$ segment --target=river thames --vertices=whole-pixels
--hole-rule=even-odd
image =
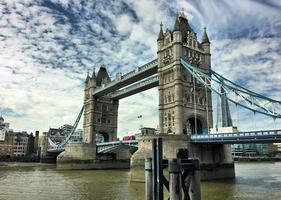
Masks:
[[[126,170],[84,170],[66,171],[56,170],[55,165],[26,164],[16,164],[15,166],[7,167],[0,167],[0,200],[45,200],[49,199],[54,200],[129,200],[144,200],[144,183],[130,183],[130,172]],[[231,180],[202,182],[201,186],[202,190],[202,199],[207,200],[281,200],[281,162],[277,163],[261,162],[253,162],[249,163],[235,163],[236,173],[236,180]]]

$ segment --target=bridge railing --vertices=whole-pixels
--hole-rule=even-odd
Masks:
[[[134,144],[139,142],[136,140],[122,140],[120,141],[106,142],[101,143],[97,143],[96,145],[97,147],[104,146],[110,146],[122,144],[128,145],[126,144]]]
[[[245,132],[225,133],[218,134],[198,135],[192,135],[191,138],[191,142],[196,143],[224,143],[228,144],[249,143],[266,143],[270,142],[272,143],[277,142],[281,142],[281,130],[266,130],[264,131],[253,131]]]
[[[243,132],[225,133],[214,134],[200,135],[192,135],[191,138],[194,139],[210,138],[214,138],[231,137],[240,137],[255,136],[259,136],[276,135],[281,135],[281,130],[269,130],[265,131],[255,131]]]
[[[98,143],[96,144],[97,148],[97,153],[103,153],[109,150],[111,150],[116,147],[123,145],[133,146],[137,147],[138,143],[137,140],[130,140],[126,141],[118,141],[110,142]]]
[[[137,73],[143,72],[144,71],[150,68],[155,66],[156,63],[157,65],[157,59],[154,60],[149,62],[139,67],[138,67],[135,69],[121,76],[121,80],[124,79],[129,78],[127,77],[131,77]]]

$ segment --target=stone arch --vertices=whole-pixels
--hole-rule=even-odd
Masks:
[[[187,119],[185,123],[185,129],[187,134],[196,134],[195,128],[196,130],[197,128],[197,134],[206,134],[207,132],[207,120],[199,114],[196,114],[196,118],[194,113],[192,113],[185,119]],[[196,129],[195,126],[195,120],[196,122]]]
[[[96,141],[97,143],[102,142],[109,142],[109,134],[105,132],[98,132],[96,135]]]
[[[192,134],[192,135],[196,134],[200,135],[198,134],[203,134],[203,126],[202,121],[198,118],[192,117],[188,119],[186,124],[187,130],[187,132]]]

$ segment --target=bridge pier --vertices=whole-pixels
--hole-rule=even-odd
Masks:
[[[94,144],[83,143],[81,144],[67,144],[65,147],[65,151],[60,154],[57,158],[57,168],[62,169],[84,169],[89,168],[89,164],[90,165],[95,161],[96,155],[96,145]]]
[[[142,182],[145,180],[145,172],[144,168],[145,164],[145,159],[151,157],[152,153],[152,139],[160,137],[163,139],[163,159],[171,160],[172,158],[176,157],[176,153],[178,149],[183,148],[188,148],[190,157],[194,158],[198,158],[200,162],[200,172],[201,180],[210,180],[217,179],[234,178],[235,176],[234,163],[232,158],[231,149],[229,145],[216,144],[216,145],[211,144],[205,145],[195,145],[189,143],[190,139],[188,135],[169,135],[165,134],[161,135],[144,135],[137,138],[139,142],[139,149],[135,152],[131,158],[131,181]]]
[[[43,163],[56,163],[57,156],[58,156],[60,152],[56,152],[52,153],[44,152],[45,153],[41,153],[40,158],[40,162]]]
[[[130,169],[130,163],[131,151],[130,147],[124,146],[113,150],[107,153],[97,153],[97,149],[95,144],[81,143],[83,144],[67,144],[65,147],[65,151],[60,154],[57,158],[57,168],[60,169]]]

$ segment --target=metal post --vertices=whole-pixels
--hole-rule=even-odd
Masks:
[[[152,160],[153,159],[150,158],[146,159],[145,164],[145,194],[146,200],[151,200],[153,199],[152,182]]]
[[[163,164],[163,159],[162,138],[157,138],[157,195],[158,199],[156,200],[163,200]]]
[[[177,159],[173,159],[170,163],[169,161],[169,186],[170,196],[170,200],[181,200],[181,173],[180,166],[178,163]]]
[[[157,156],[156,139],[153,139],[152,142],[152,186],[153,200],[157,200],[157,191],[156,193],[157,189]]]
[[[201,200],[201,194],[200,179],[199,162],[198,158],[197,160],[192,160],[193,165],[194,163],[195,169],[195,170],[193,174],[192,173],[191,184],[191,188],[190,186],[192,200]]]

